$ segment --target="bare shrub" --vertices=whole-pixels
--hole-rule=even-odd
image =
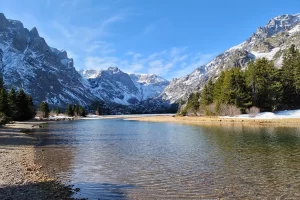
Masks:
[[[233,116],[240,115],[241,113],[240,109],[234,105],[230,105],[222,104],[220,106],[219,115],[222,116]]]
[[[40,111],[36,111],[36,117],[43,118],[44,118],[44,112]]]
[[[209,116],[216,115],[216,111],[217,107],[216,103],[212,103],[212,104],[207,105],[205,110],[205,114]]]
[[[191,116],[196,115],[196,110],[192,109],[194,108],[189,108],[187,109],[186,110],[186,114],[187,116]]]
[[[260,111],[260,109],[254,106],[248,109],[246,109],[246,113],[249,114],[249,117],[255,117]]]
[[[197,111],[197,116],[201,116],[206,115],[206,109],[200,106],[198,110]]]
[[[53,116],[51,117],[57,116],[57,113],[55,111],[51,111],[49,114],[49,116]]]

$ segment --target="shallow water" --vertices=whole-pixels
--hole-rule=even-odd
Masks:
[[[120,119],[108,119],[106,120],[87,120],[53,123],[44,128],[38,139],[36,161],[43,165],[48,173],[55,175],[65,182],[80,188],[80,192],[75,197],[86,197],[90,199],[215,199],[219,198],[232,199],[272,199],[279,198],[300,199],[300,128],[290,128],[227,126],[195,126],[167,123],[159,123],[128,121]]]

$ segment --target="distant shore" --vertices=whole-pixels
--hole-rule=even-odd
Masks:
[[[174,116],[148,116],[136,117],[126,118],[126,120],[133,120],[149,122],[166,122],[186,124],[195,125],[245,125],[254,126],[252,125],[259,126],[279,126],[296,127],[300,127],[300,118],[270,119],[261,119],[251,118],[243,119],[245,118],[223,117],[219,117],[215,116],[211,117],[207,116],[178,116],[172,115]]]

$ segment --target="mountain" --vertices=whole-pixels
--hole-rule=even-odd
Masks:
[[[82,76],[88,80],[92,93],[98,98],[104,101],[108,102],[112,102],[124,105],[136,105],[140,102],[148,99],[149,98],[155,98],[159,96],[164,89],[169,83],[168,81],[156,75],[149,75],[145,74],[143,75],[129,74],[122,72],[119,68],[115,67],[111,67],[106,70],[99,70],[101,71],[93,70],[84,70],[78,71]]]
[[[40,37],[36,28],[29,30],[23,27],[23,24],[19,21],[7,19],[1,12],[0,14],[0,69],[4,79],[7,89],[13,86],[16,88],[23,88],[24,91],[32,96],[35,104],[45,101],[52,105],[63,107],[70,103],[74,103],[83,105],[87,105],[96,98],[91,92],[88,87],[88,83],[75,69],[73,59],[68,58],[66,51],[56,49],[48,46],[44,38]]]
[[[168,84],[168,81],[156,75],[140,75],[128,74],[115,67],[100,71],[92,70],[88,70],[77,72],[75,68],[73,59],[69,58],[66,51],[50,47],[46,42],[39,34],[36,28],[29,30],[19,21],[7,19],[4,14],[0,13],[0,72],[3,76],[6,88],[14,87],[18,89],[21,88],[33,97],[34,104],[36,105],[43,101],[48,102],[51,107],[65,107],[69,104],[77,104],[87,106],[99,100],[109,112],[115,114],[135,112],[158,112],[169,107],[169,102],[156,99]],[[147,106],[153,107],[148,109]]]
[[[253,60],[264,57],[270,60],[274,60],[274,64],[279,67],[280,67],[283,57],[283,52],[293,44],[295,44],[299,49],[300,45],[300,14],[293,15],[282,15],[271,19],[265,27],[260,27],[244,42],[227,50],[216,57],[212,61],[205,65],[201,66],[191,73],[183,77],[174,79],[170,83],[161,94],[162,98],[171,102],[177,102],[181,99],[186,100],[191,93],[201,90],[209,78],[217,78],[221,71],[227,68],[238,67],[245,68],[251,59]]]
[[[165,87],[169,85],[169,81],[157,75],[151,74],[130,74],[131,79],[139,90],[141,95],[141,100],[145,100],[149,98],[151,98],[158,97],[162,92],[165,88]]]

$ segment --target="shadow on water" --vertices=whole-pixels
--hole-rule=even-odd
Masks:
[[[72,196],[74,193],[70,186],[65,186],[57,182],[53,181],[41,181],[43,182],[34,183],[30,183],[23,185],[16,185],[8,186],[0,188],[0,199],[7,200],[39,200],[41,199],[46,200],[63,199],[67,200],[71,200],[75,199]]]
[[[31,130],[30,132],[26,131],[26,133],[21,130],[17,129],[14,129],[0,128],[0,146],[18,145],[25,146],[31,146],[37,144],[39,139],[37,135],[35,134],[35,130]]]
[[[88,197],[89,200],[99,200],[97,199],[106,200],[127,200],[126,194],[126,190],[136,188],[136,186],[132,185],[113,184],[107,183],[102,184],[98,183],[79,183],[74,185],[75,188],[80,188],[80,191],[74,195],[74,198],[77,198]]]
[[[3,200],[42,200],[54,200],[58,199],[71,200],[80,200],[86,199],[84,190],[87,188],[94,188],[93,195],[89,197],[89,200],[97,199],[106,200],[127,200],[126,196],[125,189],[135,187],[131,185],[121,185],[109,184],[91,183],[87,184],[87,183],[75,185],[74,187],[64,185],[54,181],[44,181],[46,182],[31,183],[23,185],[16,185],[0,188],[0,199]],[[73,188],[82,188],[80,191]]]

